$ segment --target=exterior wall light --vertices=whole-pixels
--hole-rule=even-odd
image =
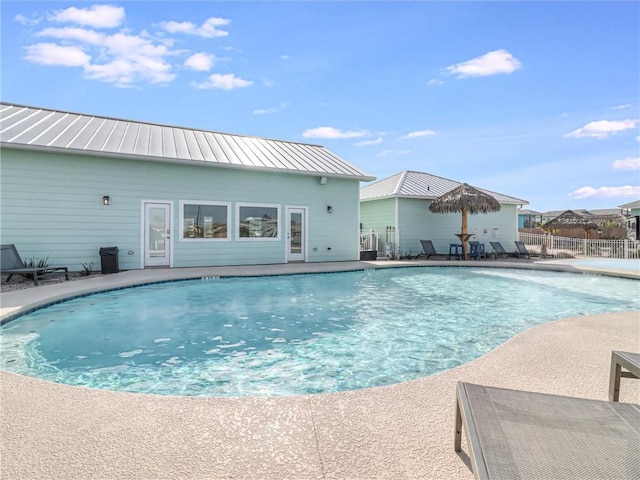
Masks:
[[[327,213],[333,213],[333,209],[332,206],[327,206]]]
[[[321,177],[320,178],[320,185],[325,185],[327,182],[327,177],[323,176]]]
[[[102,199],[102,203],[105,207],[106,206],[110,205],[110,197],[108,196],[103,196]]]

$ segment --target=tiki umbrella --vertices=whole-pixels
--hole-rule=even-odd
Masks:
[[[585,230],[585,236],[588,240],[590,236],[589,234],[591,229],[597,229],[597,224],[588,220],[588,219],[577,213],[571,210],[567,210],[558,216],[545,223],[542,228],[546,230],[550,230],[558,228],[581,228]]]
[[[464,183],[454,189],[434,199],[429,207],[430,212],[444,214],[462,212],[461,234],[454,234],[461,240],[463,247],[463,258],[467,259],[467,244],[468,240],[471,235],[467,233],[467,214],[474,214],[494,212],[500,211],[501,206],[494,197],[475,188],[465,183]]]

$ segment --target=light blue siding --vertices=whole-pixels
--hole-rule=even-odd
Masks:
[[[2,173],[0,186],[1,244],[15,243],[23,257],[49,258],[49,264],[67,265],[73,270],[80,270],[83,263],[93,262],[98,269],[100,264],[99,247],[119,246],[120,269],[136,269],[142,266],[141,238],[143,217],[142,200],[171,202],[173,206],[171,224],[174,267],[282,263],[286,261],[285,216],[286,206],[306,207],[308,215],[308,262],[357,260],[359,256],[358,239],[358,212],[359,180],[346,178],[329,178],[326,185],[320,185],[318,176],[280,174],[276,173],[192,165],[137,161],[7,149],[2,149]],[[180,241],[178,233],[182,227],[178,224],[180,200],[193,200],[231,202],[230,241],[194,242]],[[235,237],[237,220],[235,205],[239,203],[280,204],[280,239],[276,241],[237,241]],[[110,196],[110,206],[102,206],[102,195]],[[327,213],[327,205],[333,206],[333,213]]]

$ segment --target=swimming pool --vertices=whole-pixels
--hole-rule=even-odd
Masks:
[[[591,267],[599,269],[627,271],[640,273],[640,259],[622,259],[600,258],[598,259],[585,259],[572,261],[572,264],[579,266]]]
[[[384,385],[431,375],[472,360],[533,325],[570,316],[640,309],[640,282],[626,279],[543,271],[481,268],[426,267],[385,269],[339,273],[247,278],[226,278],[173,282],[113,291],[59,303],[13,321],[2,327],[0,338],[0,367],[10,371],[62,383],[98,388],[169,395],[246,396],[302,394],[339,391]]]

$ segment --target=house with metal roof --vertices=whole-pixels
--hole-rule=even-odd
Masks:
[[[361,229],[378,232],[378,251],[389,254],[387,244],[393,244],[393,254],[409,254],[414,256],[421,252],[420,240],[431,240],[439,253],[448,253],[450,245],[460,243],[455,235],[461,231],[461,214],[437,214],[429,212],[429,205],[436,198],[458,187],[461,183],[424,172],[404,171],[363,187],[360,191],[360,219]],[[478,188],[482,191],[494,197],[501,205],[500,212],[474,215],[468,216],[468,232],[473,235],[471,240],[476,240],[486,244],[486,251],[490,252],[489,241],[499,241],[510,251],[514,250],[514,241],[518,239],[518,207],[529,203],[525,200]]]
[[[84,264],[101,262],[100,248],[117,247],[119,269],[338,261],[359,259],[358,231],[359,183],[375,179],[322,146],[119,119],[6,103],[0,103],[0,146],[2,158],[0,188],[1,244],[15,244],[24,258],[47,257],[50,264],[66,264],[73,270],[81,270]]]

